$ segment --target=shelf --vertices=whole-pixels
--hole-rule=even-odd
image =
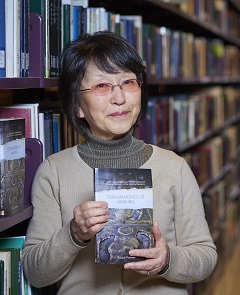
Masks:
[[[23,221],[29,218],[31,218],[33,212],[33,208],[34,207],[30,206],[24,209],[24,210],[9,217],[7,217],[0,219],[0,232],[1,232]]]
[[[240,77],[233,78],[225,77],[213,77],[193,78],[182,78],[184,79],[179,78],[173,79],[175,78],[151,78],[150,76],[149,81],[149,85],[196,85],[209,85],[220,84],[224,85],[225,84],[240,84]]]
[[[35,78],[30,77],[28,78],[0,78],[0,88],[3,89],[17,89],[36,88],[55,87],[57,87],[58,83],[56,78],[47,78],[33,77]]]
[[[161,18],[158,14],[158,18],[161,19],[161,23],[162,23],[167,27],[175,29],[183,29],[198,35],[202,35],[206,37],[213,38],[221,38],[224,42],[235,45],[240,46],[240,41],[236,39],[231,37],[227,32],[223,33],[220,28],[214,26],[209,23],[204,22],[199,20],[194,16],[185,13],[177,9],[175,6],[164,3],[158,0],[147,0],[145,1],[151,3],[155,6],[157,6],[165,12],[161,14]],[[152,20],[157,19],[157,13],[159,13],[156,8],[156,15],[152,14]],[[174,21],[172,20],[174,15]],[[151,20],[151,18],[147,20]]]
[[[229,163],[223,167],[218,176],[214,179],[210,179],[205,182],[200,188],[201,194],[203,194],[211,187],[215,184],[219,182],[230,170],[231,164]]]
[[[187,143],[185,145],[178,147],[174,146],[164,147],[175,152],[179,154],[183,153],[192,148],[193,148],[198,145],[219,134],[228,128],[232,125],[236,124],[236,123],[240,122],[240,114],[236,115],[234,115],[236,116],[225,121],[224,125],[213,130],[209,130],[209,131],[197,137],[192,141]]]

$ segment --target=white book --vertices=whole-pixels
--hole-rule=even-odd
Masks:
[[[45,60],[44,69],[45,77],[49,77],[50,75],[50,52],[49,27],[49,1],[47,0],[45,0],[45,12],[44,23],[45,41],[45,49],[44,47],[45,55]]]
[[[16,77],[20,77],[20,13],[20,0],[14,0],[13,3],[14,3],[13,10],[13,76]]]
[[[41,111],[38,116],[39,116],[39,140],[42,142],[43,146],[43,161],[44,161],[46,157],[45,156],[45,138],[44,123],[44,115]]]
[[[75,6],[83,6],[84,8],[88,7],[88,0],[72,0],[72,4]]]
[[[14,67],[13,60],[14,52],[13,47],[14,49],[13,37],[14,39],[13,30],[13,25],[14,5],[14,1],[5,0],[5,24],[6,48],[6,77],[14,77]]]

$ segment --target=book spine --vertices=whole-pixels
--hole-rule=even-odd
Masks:
[[[6,75],[6,54],[5,31],[5,1],[0,1],[0,77],[5,77]]]
[[[20,33],[21,24],[20,19],[21,11],[20,4],[20,0],[14,0],[14,6],[13,11],[14,15],[13,22],[13,47],[13,56],[12,58],[14,59],[13,66],[14,64],[13,72],[13,76],[16,77],[20,77],[20,70],[21,66],[20,65],[21,55],[20,51],[21,51],[20,43],[20,39],[21,31]]]
[[[6,46],[6,77],[12,77],[14,76],[13,67],[13,50],[14,46],[13,39],[13,17],[14,13],[13,6],[14,1],[5,1],[5,26]]]

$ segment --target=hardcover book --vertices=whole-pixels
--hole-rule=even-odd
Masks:
[[[132,257],[128,254],[131,249],[142,249],[153,247],[154,241],[152,232],[153,216],[153,193],[151,169],[136,169],[94,168],[94,179],[95,201],[108,201],[108,205],[110,218],[101,231],[96,234],[95,247],[95,262],[98,264],[123,264],[129,262],[141,260],[143,258]]]
[[[0,216],[10,216],[23,210],[24,206],[24,192],[25,170],[25,119],[0,119]]]

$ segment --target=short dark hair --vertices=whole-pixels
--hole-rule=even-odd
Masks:
[[[141,58],[133,46],[128,43],[125,39],[116,33],[104,31],[100,31],[93,34],[86,34],[73,41],[69,42],[64,48],[62,52],[60,64],[58,95],[62,103],[63,111],[72,127],[81,134],[85,135],[88,124],[84,118],[83,119],[78,117],[78,110],[81,100],[80,85],[90,62],[93,62],[99,69],[108,73],[116,73],[121,70],[135,73],[138,80],[142,82],[141,91],[141,110],[134,128],[145,117],[147,110],[148,98],[146,69]]]

